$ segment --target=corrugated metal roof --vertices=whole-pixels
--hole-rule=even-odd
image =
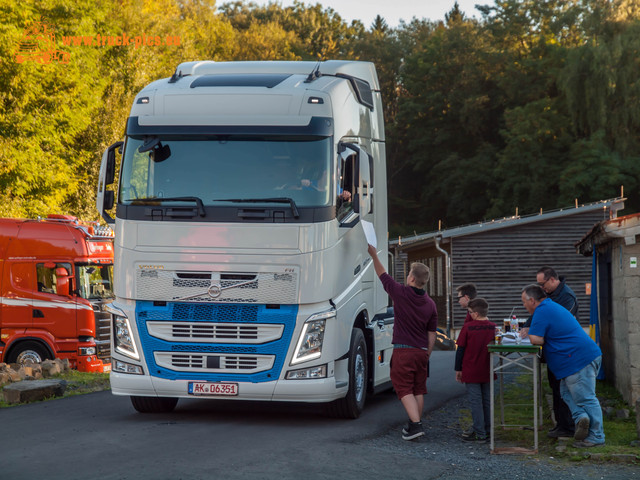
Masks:
[[[636,213],[624,216],[602,221],[596,224],[588,233],[584,235],[580,241],[575,244],[576,250],[583,255],[592,255],[594,245],[600,245],[608,242],[613,238],[624,238],[626,245],[635,244],[637,236],[640,235],[640,213]]]
[[[467,225],[444,230],[440,230],[412,236],[404,237],[394,240],[389,240],[389,246],[394,247],[406,247],[439,237],[444,238],[452,238],[475,234],[488,231],[505,228],[524,225],[529,223],[536,222],[578,214],[601,209],[606,213],[608,206],[614,214],[620,209],[624,208],[624,203],[625,198],[616,198],[568,208],[560,209],[542,213],[523,216],[515,216]],[[605,218],[603,213],[603,220],[608,220],[608,214]]]

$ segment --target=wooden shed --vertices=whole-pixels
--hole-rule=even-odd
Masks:
[[[591,281],[591,260],[576,253],[575,245],[596,223],[616,217],[618,210],[624,208],[623,198],[619,198],[526,216],[517,216],[397,239],[390,242],[389,249],[395,256],[395,276],[398,281],[404,281],[411,262],[418,261],[426,264],[431,269],[431,279],[426,289],[438,306],[439,324],[452,338],[456,338],[467,313],[458,305],[456,287],[465,283],[475,283],[479,296],[485,298],[490,305],[489,318],[497,323],[513,314],[521,318],[529,316],[521,303],[521,292],[523,287],[536,281],[536,271],[544,265],[552,266],[575,292],[578,298],[580,323],[586,327],[589,323],[589,297],[587,292]]]

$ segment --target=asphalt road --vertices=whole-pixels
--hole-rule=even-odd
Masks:
[[[330,419],[323,416],[321,408],[311,404],[192,400],[180,400],[175,411],[169,414],[139,414],[133,409],[128,398],[113,396],[109,391],[0,410],[0,479],[104,479],[319,479],[400,478],[411,471],[423,479],[426,460],[399,455],[376,446],[374,440],[392,434],[401,444],[400,429],[407,418],[394,393],[384,393],[369,398],[364,414],[357,420]],[[464,387],[455,383],[452,369],[455,353],[438,351],[433,354],[425,411],[432,411],[464,393]],[[440,467],[430,463],[430,478],[437,476]]]

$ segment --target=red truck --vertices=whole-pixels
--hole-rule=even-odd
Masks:
[[[111,230],[94,224],[79,222],[75,217],[64,215],[51,215],[44,219],[33,220],[25,219],[0,218],[0,362],[25,364],[54,358],[69,359],[71,366],[79,371],[110,372],[110,316],[103,307],[113,299],[113,234]]]

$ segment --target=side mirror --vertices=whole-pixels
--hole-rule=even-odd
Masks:
[[[116,160],[115,151],[123,146],[123,142],[116,142],[107,148],[103,155],[101,164],[96,201],[96,208],[108,224],[112,224],[116,222],[106,211],[114,207],[115,200],[115,193],[111,190],[107,190],[107,186],[113,184],[115,180]]]
[[[65,296],[70,297],[70,289],[69,285],[70,281],[70,277],[66,269],[62,267],[58,267],[55,271],[56,277],[56,291],[57,295]]]
[[[372,187],[369,157],[367,153],[363,150],[359,148],[356,170],[358,173],[357,190],[357,202],[361,216],[368,214],[371,210],[372,198]]]
[[[109,210],[113,208],[115,201],[115,196],[113,191],[109,190],[105,192],[103,206],[104,210]]]
[[[105,175],[105,184],[110,185],[114,183],[115,179],[116,160],[115,153],[116,148],[122,145],[123,142],[117,142],[107,149],[107,161]]]

